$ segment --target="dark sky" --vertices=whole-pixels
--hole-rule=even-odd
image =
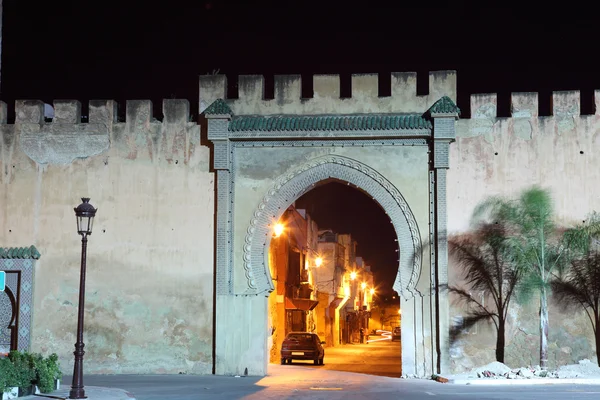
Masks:
[[[341,183],[333,182],[319,186],[305,194],[297,200],[296,207],[305,209],[319,226],[319,229],[331,229],[335,232],[342,233],[351,233],[353,238],[358,242],[357,256],[362,256],[371,267],[374,273],[375,283],[378,287],[378,292],[390,292],[398,269],[398,244],[396,240],[396,233],[387,215],[373,200],[357,188]]]
[[[305,81],[314,73],[340,73],[342,83],[341,94],[349,96],[350,73],[381,73],[380,95],[389,94],[389,72],[417,71],[419,94],[427,94],[427,71],[451,69],[458,71],[459,104],[464,118],[469,116],[469,94],[498,92],[498,116],[509,116],[510,91],[539,91],[540,115],[550,115],[550,97],[553,90],[581,89],[583,114],[594,113],[593,90],[600,89],[597,22],[597,10],[583,1],[554,2],[461,0],[407,2],[282,0],[278,1],[174,0],[160,2],[132,0],[74,1],[4,0],[1,99],[9,105],[9,121],[14,120],[14,100],[19,99],[39,99],[50,103],[55,99],[79,99],[86,114],[88,99],[115,99],[124,106],[126,99],[152,99],[155,105],[155,116],[160,119],[160,106],[162,98],[187,98],[195,111],[198,106],[198,75],[218,70],[228,76],[231,96],[236,94],[235,82],[238,74],[265,74],[268,98],[273,96],[273,74],[302,74]],[[377,219],[378,207],[362,207],[360,197],[356,201],[363,213],[356,221]],[[363,252],[379,253],[380,247],[371,247],[365,242],[360,245]],[[310,96],[312,88],[309,82],[303,89],[306,96]],[[397,255],[388,250],[388,265]]]

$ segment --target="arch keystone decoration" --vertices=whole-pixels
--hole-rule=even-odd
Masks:
[[[271,238],[271,223],[279,219],[285,210],[297,199],[310,190],[319,182],[333,178],[355,185],[366,193],[384,209],[395,229],[400,249],[400,261],[394,287],[406,300],[412,297],[421,272],[422,262],[421,253],[422,249],[419,229],[413,213],[399,190],[381,174],[369,166],[350,158],[332,155],[327,155],[310,161],[293,171],[277,178],[274,184],[257,206],[248,226],[243,247],[243,263],[248,287],[244,294],[269,294],[274,288],[268,265],[268,248]]]

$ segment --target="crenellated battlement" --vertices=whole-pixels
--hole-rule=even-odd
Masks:
[[[581,116],[581,100],[580,91],[574,90],[572,91],[556,91],[552,92],[551,103],[551,108],[552,116],[557,117],[563,116],[567,114],[571,116]],[[535,118],[539,117],[539,95],[535,92],[515,92],[511,93],[510,106],[512,118]],[[471,118],[476,119],[497,117],[497,93],[486,93],[484,94],[472,94],[470,97],[470,104]],[[600,109],[600,90],[595,90],[595,115],[599,115]]]
[[[559,135],[570,132],[578,135],[585,134],[585,127],[589,125],[592,116],[586,115],[581,115],[581,100],[580,91],[556,91],[552,93],[551,102],[551,116],[540,116],[539,107],[539,94],[534,92],[511,92],[510,103],[511,118],[497,118],[497,93],[479,94],[470,95],[470,103],[471,119],[461,119],[457,124],[457,137],[470,137],[484,135],[489,142],[493,142],[496,134],[512,133],[521,139],[530,140],[538,133],[549,134],[553,132]],[[596,90],[595,95],[595,115],[599,115],[600,106],[600,91]]]
[[[45,125],[86,124],[82,120],[81,103],[76,100],[57,100],[53,101],[54,116],[50,122],[46,122],[44,115],[44,102],[37,100],[16,100],[15,105],[15,124],[36,124]],[[117,103],[113,100],[91,100],[89,103],[87,124],[95,124],[111,125],[120,123],[117,118]],[[126,117],[124,123],[136,125],[143,125],[153,123],[162,123],[153,118],[153,105],[151,100],[127,100],[126,105]],[[163,123],[186,123],[190,121],[190,109],[188,100],[178,99],[164,99],[162,104],[163,118]],[[0,100],[0,124],[7,124],[7,104]]]
[[[391,73],[391,96],[379,96],[379,76],[375,74],[355,74],[351,76],[351,97],[340,98],[340,75],[316,75],[312,76],[313,98],[302,98],[302,83],[300,75],[275,75],[274,80],[274,99],[265,99],[265,84],[263,75],[242,75],[238,77],[238,98],[230,100],[227,96],[227,79],[225,75],[208,75],[200,76],[199,91],[199,111],[202,112],[217,99],[224,99],[236,115],[310,114],[397,113],[423,113],[436,101],[446,95],[456,102],[456,71],[438,71],[429,73],[429,94],[421,96],[417,95],[417,74],[413,72]]]
[[[200,146],[200,128],[196,121],[190,121],[190,108],[188,100],[166,99],[162,102],[163,120],[159,121],[153,117],[153,106],[151,100],[127,100],[125,120],[120,123],[117,118],[117,103],[112,100],[90,100],[89,105],[87,122],[82,122],[81,102],[74,100],[54,100],[53,105],[54,115],[50,122],[44,116],[45,104],[38,100],[19,100],[15,102],[15,124],[7,124],[7,104],[0,101],[0,135],[2,139],[2,151],[12,155],[17,146],[30,158],[40,164],[68,164],[79,158],[86,158],[108,152],[130,159],[147,158],[154,162],[162,161],[187,164],[196,147]],[[205,163],[200,159],[195,161]]]

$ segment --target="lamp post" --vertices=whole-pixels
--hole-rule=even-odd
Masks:
[[[78,207],[74,209],[76,215],[78,232],[82,237],[81,269],[80,274],[79,302],[78,309],[77,340],[74,353],[75,358],[72,384],[69,396],[70,399],[83,399],[87,398],[83,384],[83,364],[84,348],[83,337],[84,315],[85,291],[86,263],[87,238],[92,232],[93,220],[97,210],[89,202],[90,198],[82,198],[82,202]]]

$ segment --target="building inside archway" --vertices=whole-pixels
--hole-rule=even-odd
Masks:
[[[399,300],[392,287],[398,268],[398,246],[395,232],[384,212],[374,201],[356,188],[336,181],[329,181],[316,186],[288,208],[274,226],[268,256],[269,266],[275,289],[269,299],[270,362],[279,364],[281,346],[286,335],[291,332],[315,332],[328,348],[350,344],[366,344],[371,341],[380,340],[391,341],[394,328],[400,326]]]

